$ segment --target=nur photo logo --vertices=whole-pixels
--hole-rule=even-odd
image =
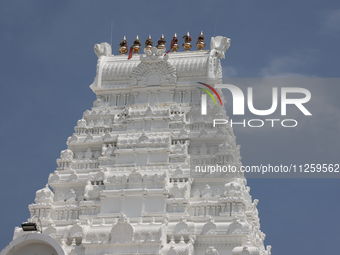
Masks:
[[[295,105],[305,116],[310,116],[312,115],[307,109],[304,104],[310,101],[311,97],[310,91],[304,88],[298,87],[280,87],[280,98],[279,95],[279,89],[276,87],[272,87],[271,107],[268,109],[257,109],[254,107],[253,88],[248,86],[247,91],[247,106],[250,113],[259,116],[267,116],[272,114],[277,110],[279,103],[279,98],[280,100],[281,116],[287,116],[287,105]],[[221,106],[223,106],[221,98],[215,88],[220,89],[228,89],[231,93],[233,103],[232,104],[232,115],[245,115],[245,97],[243,91],[235,85],[229,84],[217,84],[213,87],[205,83],[197,82],[207,88],[196,87],[202,91],[201,98],[201,115],[207,115],[207,94],[211,97],[217,107],[217,104],[214,94],[218,99]],[[225,124],[230,123],[231,126],[238,124],[243,126],[256,127],[262,127],[266,122],[271,123],[271,127],[274,127],[274,122],[280,122],[283,127],[295,127],[298,123],[296,119],[253,119],[247,120],[245,119],[241,122],[233,122],[233,118],[229,120],[225,119],[213,119],[213,127],[219,124]]]

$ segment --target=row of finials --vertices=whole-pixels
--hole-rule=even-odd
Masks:
[[[184,41],[185,42],[181,45],[184,47],[185,51],[190,51],[191,47],[192,47],[191,43],[192,39],[189,34],[189,31],[184,37],[183,35]],[[130,52],[136,54],[142,49],[140,48],[141,44],[138,35],[137,36],[134,42],[133,41],[133,46],[130,47]],[[128,51],[128,46],[127,41],[125,35],[122,41],[119,45],[120,45],[119,52],[123,55],[127,53]],[[173,52],[177,52],[178,48],[179,49],[177,36],[176,32],[171,41],[170,49],[168,52],[171,50]],[[204,38],[202,30],[197,40],[196,47],[197,45],[198,50],[203,50],[203,49],[206,45],[204,42]],[[164,49],[166,48],[165,44],[166,42],[164,38],[164,37],[163,33],[156,47],[159,49]],[[145,42],[145,47],[146,49],[150,49],[153,47],[153,43],[150,34],[149,36]]]

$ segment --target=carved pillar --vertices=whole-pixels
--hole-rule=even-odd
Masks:
[[[96,211],[96,206],[91,206],[91,214],[94,215]]]
[[[111,95],[107,95],[107,101],[109,104],[110,106],[111,102]]]
[[[156,103],[160,102],[159,101],[160,90],[157,90],[156,94],[157,92],[156,97]]]
[[[150,91],[147,91],[148,95],[148,105],[150,105],[151,93]]]
[[[180,103],[184,103],[184,99],[185,91],[181,91],[180,94]]]
[[[210,205],[207,205],[206,208],[206,216],[209,216],[210,209]]]
[[[45,208],[40,208],[40,216],[38,217],[42,218],[45,218]]]
[[[68,210],[64,210],[64,217],[62,217],[66,220],[68,220],[69,212],[69,208],[66,209]]]
[[[183,212],[186,213],[187,213],[187,207],[188,207],[187,203],[183,203]]]
[[[212,206],[212,215],[215,216],[216,214],[216,206]]]
[[[81,207],[80,211],[81,209],[80,213],[81,211],[81,215],[85,215],[86,208],[84,205],[83,207]]]
[[[236,205],[235,203],[231,203],[231,215],[232,217],[235,213],[235,209]]]
[[[142,196],[142,203],[141,214],[142,216],[145,212],[145,204],[147,197],[146,193],[145,195],[144,193]]]
[[[200,208],[201,207],[197,206],[195,208],[196,214],[195,212],[195,216],[199,216],[199,212]]]
[[[202,205],[204,206],[201,206],[201,209],[200,216],[205,216],[206,210],[206,206]]]
[[[50,219],[51,215],[51,210],[52,209],[48,208],[46,210],[46,218],[49,219]]]
[[[135,92],[134,95],[134,104],[138,104],[137,103],[138,99],[137,101],[138,97],[138,92]]]
[[[120,209],[121,207],[121,213],[125,212],[124,211],[125,203],[125,196],[123,193],[121,196],[121,204]]]
[[[165,213],[166,212],[167,202],[168,195],[166,194],[164,194],[163,197],[163,212]]]
[[[221,205],[221,210],[220,214],[223,214],[225,212],[225,208],[226,204],[224,203],[222,204]]]
[[[119,104],[119,102],[120,94],[117,94],[116,102],[116,106],[120,105]]]
[[[177,212],[177,203],[173,203],[172,206],[172,210],[173,212]]]
[[[193,205],[191,208],[192,212],[192,216],[196,216],[196,210],[194,209],[196,209]]]
[[[170,90],[170,102],[173,102],[174,100],[175,91],[174,90]]]
[[[240,214],[242,213],[242,203],[238,203],[237,206],[237,213]]]
[[[216,215],[219,215],[221,211],[221,206],[217,206],[216,209]]]
[[[231,208],[230,207],[230,203],[228,203],[227,202],[225,211],[228,216],[232,215],[230,213]]]

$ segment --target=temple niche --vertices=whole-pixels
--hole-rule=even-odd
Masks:
[[[67,140],[65,149],[57,160],[57,169],[49,175],[48,184],[36,192],[35,203],[29,204],[30,220],[41,224],[41,234],[23,231],[19,226],[15,228],[13,241],[0,254],[16,254],[18,247],[25,247],[30,244],[36,255],[43,253],[34,249],[44,242],[46,254],[84,254],[89,255],[102,254],[119,255],[123,254],[166,255],[247,255],[271,255],[271,247],[264,248],[264,234],[260,230],[257,203],[249,194],[250,190],[242,173],[210,173],[206,171],[195,172],[195,168],[219,164],[228,164],[237,168],[241,166],[240,151],[231,127],[227,125],[214,128],[211,121],[215,117],[226,119],[226,112],[223,106],[217,105],[208,97],[207,116],[201,115],[201,96],[204,91],[196,88],[203,83],[213,87],[222,81],[221,59],[225,59],[230,43],[230,38],[219,36],[211,38],[209,50],[201,31],[196,40],[188,33],[182,37],[172,36],[167,40],[163,34],[156,44],[149,35],[143,45],[138,36],[129,43],[125,36],[119,46],[119,55],[113,55],[111,47],[108,43],[95,44],[94,51],[98,58],[95,78],[90,87],[97,97],[91,109],[86,110],[78,121],[74,132]],[[219,89],[222,102],[226,101]]]

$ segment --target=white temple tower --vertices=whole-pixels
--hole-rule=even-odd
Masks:
[[[46,187],[36,192],[35,203],[28,205],[32,217],[41,219],[42,232],[28,232],[19,227],[15,229],[13,241],[2,251],[1,255],[59,254],[157,255],[270,255],[270,245],[266,250],[263,243],[265,236],[260,230],[256,199],[252,201],[243,173],[215,173],[197,172],[196,166],[217,165],[228,165],[240,168],[240,153],[231,126],[212,127],[212,118],[227,118],[224,106],[215,105],[212,99],[208,98],[207,115],[201,115],[201,96],[204,91],[196,88],[200,82],[213,86],[222,81],[222,70],[220,61],[229,47],[230,39],[219,36],[211,38],[210,50],[203,50],[205,44],[203,34],[198,38],[197,51],[191,51],[191,36],[185,36],[184,52],[177,52],[178,42],[176,34],[171,43],[172,52],[166,53],[164,36],[159,40],[157,47],[153,47],[151,37],[146,41],[145,54],[138,54],[141,45],[136,37],[129,58],[126,54],[129,49],[125,39],[120,45],[120,55],[113,56],[109,43],[96,44],[94,49],[98,57],[95,80],[90,87],[97,96],[92,108],[84,112],[83,118],[78,121],[73,135],[67,139],[67,149],[62,150],[56,171],[50,174]],[[223,94],[217,90],[223,101]]]

